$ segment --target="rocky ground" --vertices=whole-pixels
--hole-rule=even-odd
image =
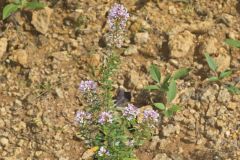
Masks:
[[[142,1],[132,0],[130,1],[121,1],[129,10],[131,17],[128,23],[127,39],[121,52],[121,65],[114,82],[115,89],[121,86],[132,93],[133,97],[131,101],[139,107],[150,104],[148,95],[143,91],[143,87],[152,83],[148,70],[149,66],[153,63],[160,67],[163,74],[174,71],[182,67],[188,67],[192,68],[190,75],[183,80],[178,81],[178,94],[175,102],[182,106],[182,110],[172,118],[162,118],[159,134],[153,137],[151,142],[136,151],[140,160],[240,160],[240,95],[232,95],[225,89],[224,84],[240,82],[240,50],[231,48],[224,43],[225,38],[240,39],[240,0],[216,0],[212,1],[206,0],[162,0]],[[18,12],[4,22],[0,21],[0,159],[7,160],[30,160],[34,159],[45,160],[57,159],[62,160],[80,160],[84,150],[82,142],[75,138],[76,127],[74,123],[75,112],[82,108],[78,85],[81,80],[96,79],[93,75],[94,68],[98,68],[104,56],[105,43],[103,38],[108,29],[106,25],[106,14],[113,2],[109,0],[53,0],[44,1],[49,7],[38,11],[26,11]],[[232,68],[234,72],[233,76],[220,83],[212,84],[204,80],[211,74],[203,55],[206,52],[210,53],[219,64],[219,70]],[[5,1],[0,1],[0,7],[1,13]]]

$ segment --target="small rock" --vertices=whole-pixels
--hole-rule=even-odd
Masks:
[[[233,16],[229,14],[223,13],[225,14],[223,14],[216,20],[219,22],[224,24],[229,27],[230,27],[234,24],[235,20],[234,21],[234,16]]]
[[[89,65],[96,67],[100,65],[101,61],[101,55],[97,54],[91,54],[88,59],[89,60],[87,60]]]
[[[147,32],[138,32],[140,33],[136,33],[134,40],[136,44],[142,44],[147,43],[150,37],[149,38],[149,33]]]
[[[160,153],[156,155],[153,160],[172,160],[172,159],[168,157],[165,153]]]
[[[172,134],[177,132],[177,130],[180,130],[179,125],[178,127],[173,125],[174,124],[168,124],[168,125],[163,127],[162,132],[163,136],[167,137],[171,135]]]
[[[9,59],[15,62],[20,64],[25,67],[28,63],[28,55],[26,51],[22,49],[17,50],[13,51],[11,57],[10,55]]]
[[[60,88],[56,88],[55,90],[56,94],[59,98],[64,98],[64,96],[62,90]]]
[[[217,138],[219,134],[219,131],[217,129],[209,127],[207,127],[205,134],[206,138],[210,139],[211,140],[215,141],[219,138]]]
[[[92,158],[92,157],[98,149],[98,147],[94,147],[90,149],[89,149],[83,153],[82,158],[84,160],[88,160]]]
[[[59,52],[55,52],[51,53],[51,56],[55,58],[56,60],[61,61],[69,61],[68,52],[66,51],[57,51]]]
[[[200,53],[204,54],[206,53],[213,54],[211,53],[216,53],[218,52],[218,48],[217,46],[219,45],[219,41],[214,37],[209,37],[211,38],[206,39],[202,44],[200,47]]]
[[[139,19],[137,19],[136,22],[135,22],[131,25],[130,30],[134,33],[138,32],[142,30],[149,30],[151,28],[150,24],[148,24],[145,20]]]
[[[7,40],[6,38],[1,38],[0,41],[0,59],[1,59],[3,55],[6,51],[7,49],[7,43],[8,45]]]
[[[48,30],[50,22],[50,18],[53,11],[53,10],[47,7],[45,7],[45,8],[41,10],[37,10],[33,12],[31,24],[35,27],[36,30],[43,34],[46,34]]]
[[[156,136],[152,137],[152,138],[149,148],[151,150],[156,150],[157,144],[158,144],[160,139],[159,140],[159,136]]]
[[[176,10],[175,6],[169,6],[168,10],[169,12],[169,14],[174,15],[178,14],[177,13],[177,8]]]
[[[22,104],[21,100],[17,99],[15,100],[15,104],[19,105],[17,106],[22,106]]]
[[[135,88],[139,89],[143,87],[143,86],[140,81],[140,75],[135,71],[133,70],[129,72],[127,80],[125,82],[126,86],[128,86],[130,88]]]
[[[8,145],[9,144],[9,140],[7,138],[3,137],[1,138],[0,139],[0,144],[4,147]]]
[[[184,31],[184,32],[174,35],[170,35],[169,37],[169,41],[168,43],[171,54],[171,56],[175,58],[179,58],[187,56],[189,53],[193,54],[194,40],[195,36],[191,33],[188,31]]]
[[[218,65],[217,71],[218,70],[219,71],[223,71],[227,69],[229,69],[231,61],[231,57],[227,54],[220,54],[215,58],[214,58],[216,62]]]
[[[227,109],[232,110],[236,110],[237,106],[238,106],[237,103],[233,102],[229,102],[226,106]]]
[[[26,128],[26,123],[22,121],[18,123],[13,126],[12,127],[13,130],[17,132],[22,131],[20,130],[25,130]]]
[[[4,128],[5,124],[4,120],[2,119],[0,119],[0,128]]]
[[[226,103],[230,101],[231,100],[231,96],[227,89],[226,88],[222,88],[219,93],[217,99],[219,102]]]
[[[124,51],[124,55],[127,56],[132,55],[136,55],[138,52],[138,50],[137,46],[133,45],[131,46]]]

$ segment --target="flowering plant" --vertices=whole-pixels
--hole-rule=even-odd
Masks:
[[[111,78],[117,68],[119,61],[119,56],[114,54],[113,50],[122,46],[122,38],[126,25],[127,20],[129,17],[127,10],[122,4],[114,4],[112,8],[110,9],[108,17],[108,23],[110,28],[109,37],[113,39],[111,45],[109,45],[109,53],[105,62],[102,66],[101,72],[101,76],[97,83],[91,80],[81,82],[79,89],[85,99],[86,99],[88,106],[85,111],[78,111],[75,118],[79,128],[79,133],[76,135],[83,140],[90,149],[87,152],[95,150],[95,152],[89,155],[93,155],[95,159],[102,160],[115,160],[119,159],[132,160],[136,158],[134,154],[134,149],[142,144],[151,137],[154,132],[153,128],[159,123],[159,114],[155,111],[153,109],[141,110],[132,104],[128,104],[127,106],[121,107],[114,103],[113,97],[111,93],[112,89],[112,82]]]

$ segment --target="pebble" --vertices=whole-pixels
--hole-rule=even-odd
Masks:
[[[5,147],[9,144],[9,140],[7,138],[3,137],[1,138],[0,139],[0,144],[4,147]]]
[[[55,90],[56,94],[59,98],[64,98],[64,95],[61,89],[60,88],[56,88]]]
[[[0,38],[0,61],[1,59],[5,52],[6,52],[8,43],[6,38]]]
[[[35,28],[37,31],[43,34],[46,34],[49,28],[50,22],[51,22],[50,19],[51,15],[53,11],[53,10],[47,7],[46,7],[43,9],[34,11],[32,16],[32,20],[31,23]]]
[[[135,55],[138,53],[138,49],[137,46],[133,45],[132,46],[128,46],[130,47],[128,48],[124,51],[124,55],[126,56]]]
[[[195,37],[192,33],[188,31],[184,31],[184,32],[174,35],[170,35],[169,38],[168,46],[169,46],[171,57],[176,58],[181,58],[193,53],[195,52],[192,52],[194,47],[194,41]]]
[[[134,40],[136,44],[144,44],[148,42],[150,38],[149,35],[149,33],[147,32],[138,32],[140,33],[136,33]]]
[[[156,155],[153,160],[172,160],[172,159],[168,157],[165,153],[160,153]]]
[[[205,54],[206,53],[210,54],[217,53],[218,51],[219,41],[214,37],[210,37],[204,41],[200,47],[200,49],[199,49],[201,54]]]
[[[179,132],[180,128],[178,125],[174,126],[173,124],[168,124],[167,126],[163,126],[162,132],[163,136],[168,137],[172,134],[178,132]]]
[[[26,51],[27,50],[19,49],[18,50],[14,50],[9,58],[11,58],[9,59],[25,67],[27,66],[28,62],[28,55]]]

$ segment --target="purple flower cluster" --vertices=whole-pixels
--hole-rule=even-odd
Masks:
[[[124,29],[126,27],[126,23],[129,17],[129,14],[127,10],[123,5],[115,3],[111,9],[110,9],[108,17],[108,22],[110,26],[111,29],[114,30],[119,28],[120,29]]]
[[[100,115],[100,117],[98,121],[99,123],[103,125],[104,124],[108,122],[108,123],[112,123],[113,119],[113,117],[111,113],[109,112],[102,112]]]
[[[127,108],[126,106],[123,112],[123,114],[129,121],[136,118],[139,113],[139,112],[138,108],[131,104],[128,104]]]
[[[144,116],[143,120],[146,121],[150,121],[148,120],[152,121],[151,120],[155,122],[158,122],[159,114],[155,111],[151,109],[146,110],[144,112]]]
[[[90,120],[92,116],[91,115],[91,114],[84,111],[78,111],[76,114],[75,121],[78,123],[82,124],[86,121],[84,120]]]
[[[81,92],[94,91],[95,91],[97,87],[97,83],[91,80],[87,80],[89,81],[81,81],[80,86],[79,84],[79,89]]]
[[[98,152],[98,155],[101,157],[106,155],[109,156],[110,154],[108,150],[107,150],[102,146],[101,146]]]

